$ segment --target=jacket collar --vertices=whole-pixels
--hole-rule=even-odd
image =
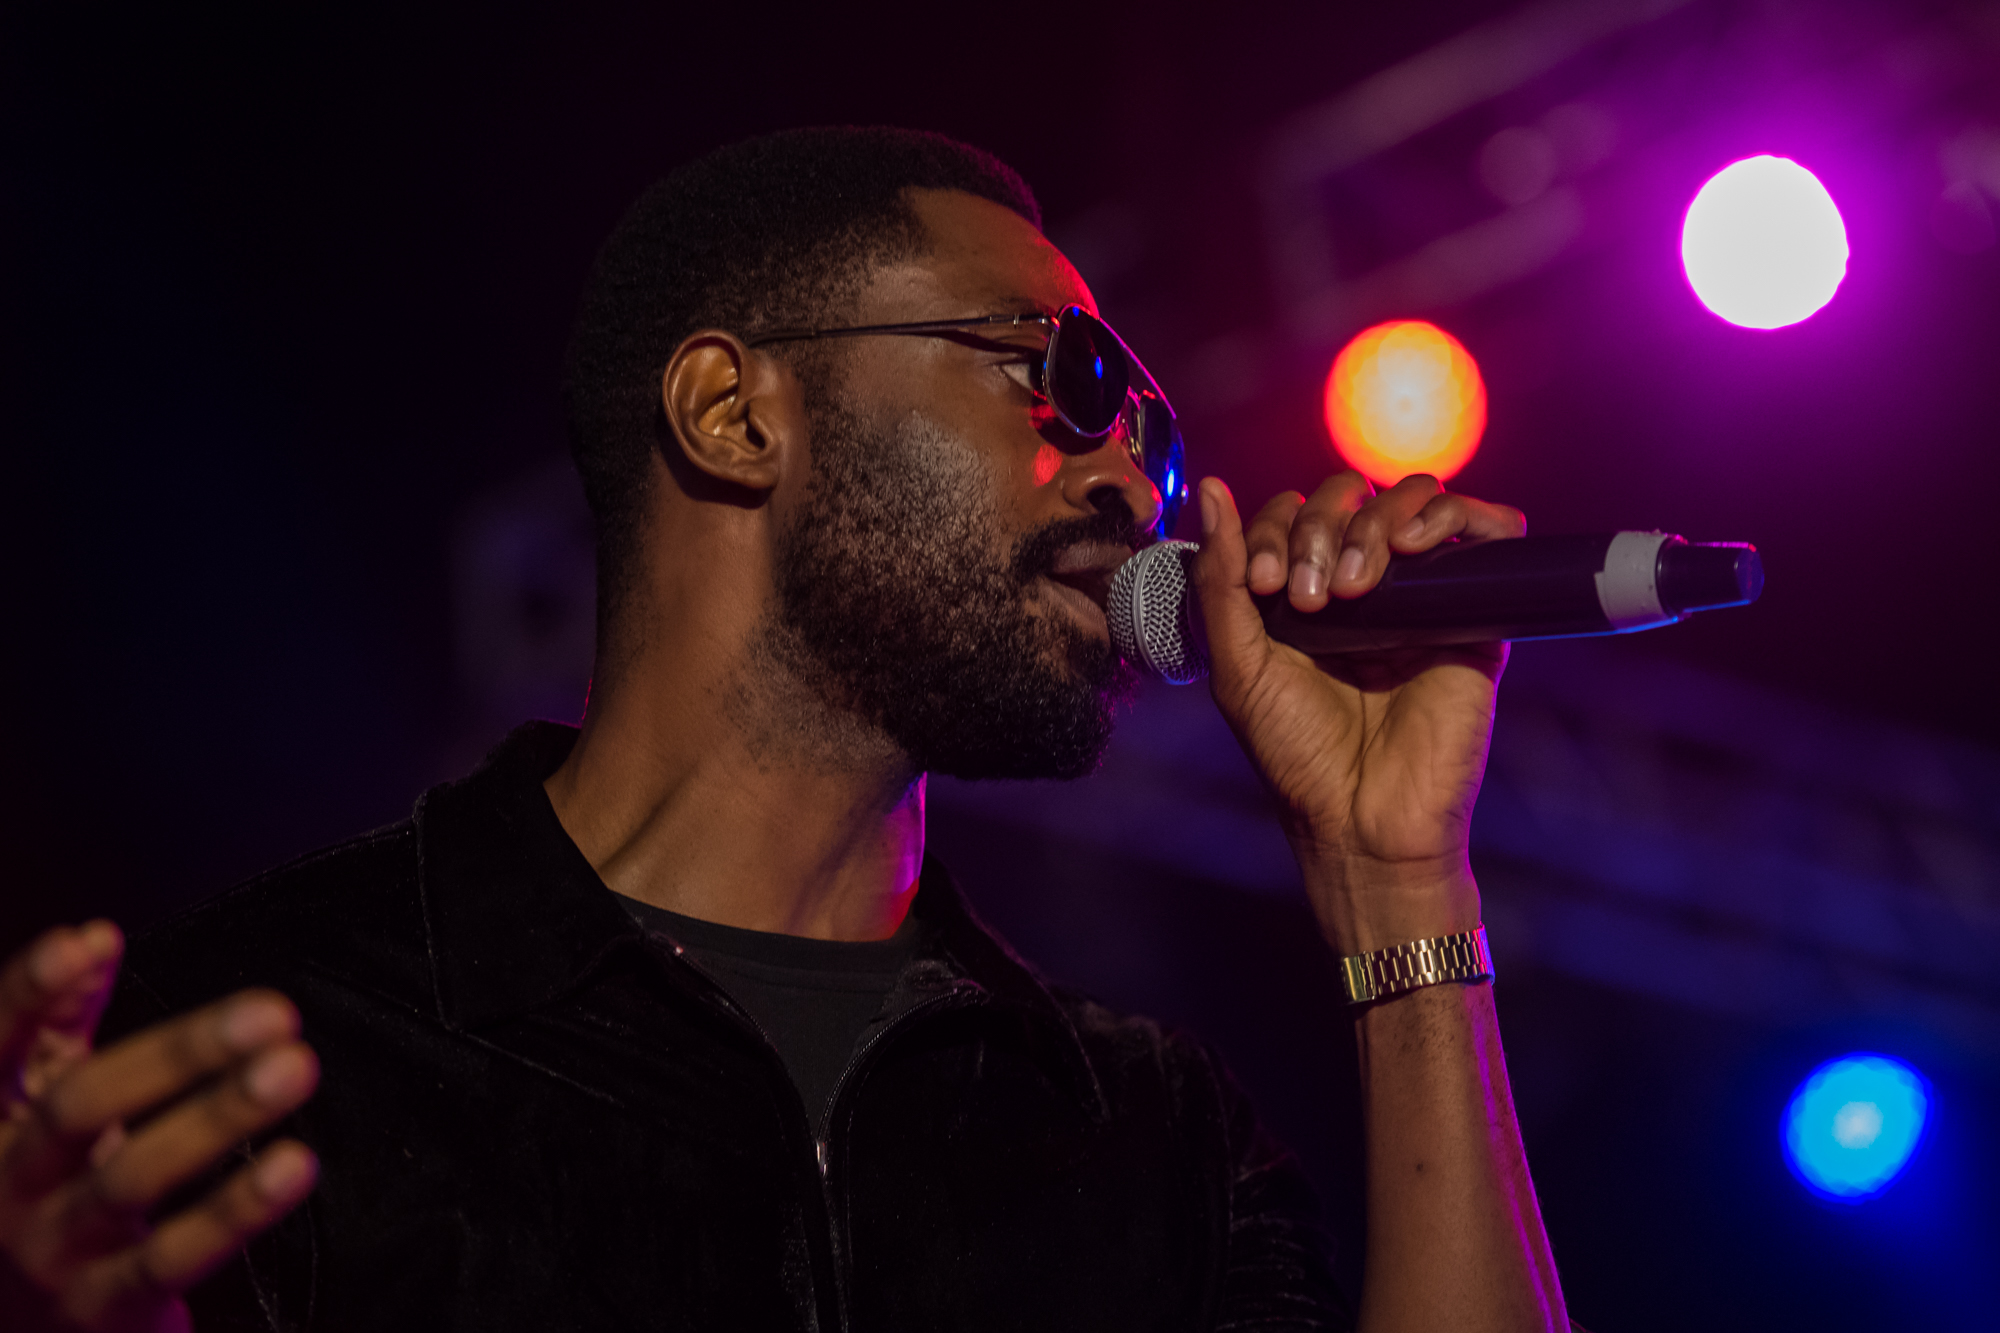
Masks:
[[[603,961],[622,948],[645,948],[645,934],[602,881],[559,822],[541,783],[565,760],[578,735],[575,727],[533,721],[514,730],[469,777],[427,791],[416,806],[420,885],[437,1015],[448,1028],[472,1029],[549,1004],[584,984]],[[1025,1011],[1057,1032],[1061,1057],[1086,1101],[1103,1114],[1103,1093],[1070,1015],[1031,968],[976,917],[947,871],[927,855],[912,910],[919,924],[918,949],[898,990],[930,993],[953,988],[981,991],[989,1001]]]
[[[473,1028],[544,1005],[571,990],[615,950],[639,941],[641,934],[560,824],[541,784],[566,758],[576,739],[576,729],[545,721],[517,727],[468,777],[425,792],[416,806],[420,889],[438,1016],[449,1028]]]

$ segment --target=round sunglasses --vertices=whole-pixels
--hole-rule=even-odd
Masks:
[[[1161,495],[1161,510],[1154,529],[1161,536],[1170,533],[1188,497],[1182,438],[1171,406],[1155,381],[1125,343],[1106,323],[1073,304],[1053,315],[1038,313],[825,329],[782,329],[746,338],[748,346],[839,337],[884,335],[948,337],[995,326],[1043,325],[1050,330],[1045,349],[1031,372],[1031,388],[1048,404],[1066,428],[1085,439],[1101,439],[1123,424],[1129,454]]]

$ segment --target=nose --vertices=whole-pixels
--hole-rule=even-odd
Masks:
[[[1113,498],[1123,501],[1140,530],[1150,529],[1158,520],[1163,502],[1160,492],[1139,466],[1128,447],[1122,430],[1114,430],[1088,452],[1066,454],[1060,473],[1064,499],[1077,510],[1088,513],[1104,509]]]

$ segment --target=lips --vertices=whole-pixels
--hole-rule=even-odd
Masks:
[[[1069,604],[1084,618],[1102,626],[1112,575],[1133,554],[1128,546],[1109,542],[1082,542],[1063,548],[1043,576],[1055,585],[1059,599]]]

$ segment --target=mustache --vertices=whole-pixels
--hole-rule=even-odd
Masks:
[[[1121,499],[1093,516],[1053,521],[1024,535],[1016,543],[1010,563],[1010,573],[1024,587],[1036,577],[1053,571],[1062,551],[1079,544],[1116,544],[1133,551],[1152,542],[1148,531],[1139,527],[1129,506]]]

